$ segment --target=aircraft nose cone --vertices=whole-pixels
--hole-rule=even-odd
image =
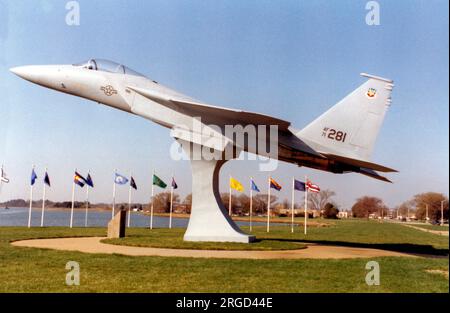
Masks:
[[[20,67],[15,67],[10,69],[11,72],[22,78],[30,81],[35,82],[38,76],[38,72],[35,66],[18,66]]]
[[[10,71],[20,77],[24,76],[26,72],[26,68],[28,67],[25,66],[18,66],[20,67],[15,67],[10,69]]]

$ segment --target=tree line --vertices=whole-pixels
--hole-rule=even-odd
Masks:
[[[357,199],[351,208],[350,216],[358,218],[369,218],[372,213],[377,216],[410,217],[414,216],[419,220],[426,220],[428,205],[428,218],[432,221],[439,221],[441,217],[441,203],[443,203],[444,211],[444,219],[448,220],[449,205],[447,197],[443,193],[429,192],[413,195],[410,200],[406,201],[395,207],[389,208],[380,197],[364,196]],[[328,218],[337,218],[339,211],[339,207],[333,200],[336,192],[326,189],[316,193],[308,193],[308,209],[314,211],[321,212],[321,216]],[[234,194],[231,199],[232,215],[248,215],[250,210],[250,197],[245,194]],[[155,195],[153,201],[154,211],[158,213],[168,213],[170,209],[170,192],[162,192]],[[188,194],[182,201],[179,194],[173,193],[173,208],[175,212],[190,214],[193,194]],[[283,216],[291,216],[291,203],[287,200],[279,202],[275,195],[271,195],[271,211],[274,215]],[[267,194],[259,193],[253,196],[252,210],[254,215],[266,215],[268,198]],[[29,202],[22,199],[15,199],[0,203],[4,207],[29,207]],[[71,201],[55,202],[47,200],[47,207],[60,208],[71,208]],[[304,199],[298,199],[294,207],[297,216],[303,216]],[[101,203],[88,203],[89,208],[100,208],[104,209],[111,208],[111,204]],[[151,201],[145,204],[133,203],[131,207],[141,210],[148,210],[151,205]],[[221,193],[221,199],[224,205],[228,209],[229,193]],[[75,201],[74,208],[85,208],[87,203],[83,201]],[[117,208],[128,208],[128,203],[116,203]],[[41,206],[41,199],[33,202],[33,207]]]

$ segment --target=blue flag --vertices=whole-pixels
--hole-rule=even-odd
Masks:
[[[257,192],[260,192],[259,188],[257,186],[253,180],[251,180],[251,189]]]
[[[127,183],[128,181],[128,179],[124,176],[117,173],[115,173],[115,180],[114,180],[116,184],[123,185]]]
[[[38,177],[35,172],[33,167],[31,175],[31,185],[34,185],[36,180]]]
[[[298,191],[306,191],[306,188],[305,183],[297,180],[294,180],[294,189]]]
[[[47,172],[45,172],[44,183],[48,185],[49,187],[51,186],[49,177]]]
[[[94,186],[93,180],[92,179],[89,173],[88,172],[87,178],[86,176],[85,182],[89,187],[93,188]]]

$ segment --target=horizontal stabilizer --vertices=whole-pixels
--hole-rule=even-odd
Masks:
[[[358,167],[370,169],[382,172],[398,172],[397,170],[390,168],[377,164],[361,160],[354,159],[341,156],[339,156],[331,154],[322,153],[322,155],[324,155],[329,159],[335,160],[340,162],[346,164]]]
[[[391,181],[385,177],[380,175],[376,172],[370,169],[364,168],[360,168],[360,172],[359,173],[375,179],[380,180],[386,182],[392,183],[392,181]]]

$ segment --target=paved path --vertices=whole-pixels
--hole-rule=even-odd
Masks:
[[[445,236],[449,237],[449,233],[448,229],[446,230],[441,230],[443,231],[429,229],[417,226],[411,225],[413,224],[401,224],[403,225],[407,227],[408,227],[422,231],[427,232],[434,234]]]
[[[278,251],[248,251],[211,250],[172,249],[164,248],[138,247],[113,245],[100,242],[105,237],[86,237],[82,238],[64,238],[23,240],[10,243],[15,246],[85,252],[86,253],[93,253],[118,254],[134,256],[154,256],[177,257],[212,258],[260,259],[332,259],[355,258],[371,258],[385,256],[405,256],[412,257],[412,255],[391,251],[375,249],[308,244],[306,249]]]

